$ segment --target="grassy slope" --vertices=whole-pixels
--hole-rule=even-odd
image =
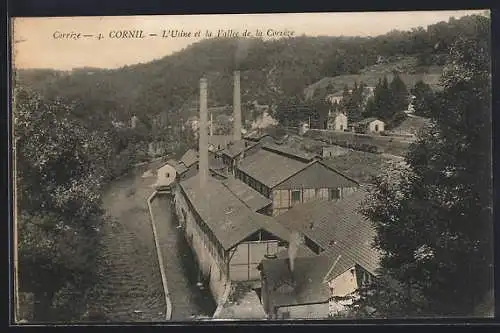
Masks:
[[[344,155],[339,156],[329,159],[324,159],[324,163],[354,179],[361,183],[370,183],[373,176],[380,174],[384,169],[386,163],[390,159],[380,154],[376,154],[358,151],[353,150]]]
[[[392,70],[399,70],[400,76],[408,88],[412,88],[418,80],[422,80],[434,89],[439,89],[439,81],[443,67],[441,66],[431,66],[427,68],[427,73],[415,73],[414,59],[410,57],[406,57],[386,64],[379,64],[367,67],[358,74],[352,75],[342,75],[334,77],[325,77],[307,87],[304,91],[306,95],[310,97],[316,89],[324,89],[331,83],[336,91],[341,91],[346,84],[351,87],[357,82],[363,82],[369,86],[376,86],[379,79],[386,75],[389,81],[393,79]]]

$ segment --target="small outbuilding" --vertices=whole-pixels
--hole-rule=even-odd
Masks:
[[[372,117],[368,118],[367,118],[360,121],[356,124],[356,132],[368,134],[373,134],[373,133],[377,134],[385,131],[385,123],[377,118]]]
[[[159,189],[162,188],[169,187],[176,179],[177,174],[176,171],[175,167],[171,165],[168,163],[164,164],[164,165],[157,169],[157,180],[155,184],[155,187]]]

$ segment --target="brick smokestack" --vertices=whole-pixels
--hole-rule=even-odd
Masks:
[[[199,167],[200,187],[204,189],[207,181],[208,173],[208,123],[207,88],[207,78],[200,78],[200,104],[199,102],[200,109],[199,137]]]
[[[234,71],[234,77],[233,100],[233,110],[234,114],[233,116],[234,120],[233,137],[235,141],[241,141],[241,124],[242,120],[241,115],[241,104],[240,81],[240,71]]]

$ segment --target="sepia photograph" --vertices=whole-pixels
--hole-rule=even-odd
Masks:
[[[494,318],[494,238],[493,217],[491,21],[489,9],[470,10],[189,15],[17,17],[11,19],[12,85],[13,244],[13,304],[15,324],[86,324],[248,321],[271,323],[384,319]]]

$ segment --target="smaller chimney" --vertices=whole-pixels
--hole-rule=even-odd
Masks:
[[[297,232],[293,232],[291,235],[288,250],[288,259],[290,271],[293,273],[294,269],[295,261],[297,254],[298,247],[299,243],[299,235]]]

